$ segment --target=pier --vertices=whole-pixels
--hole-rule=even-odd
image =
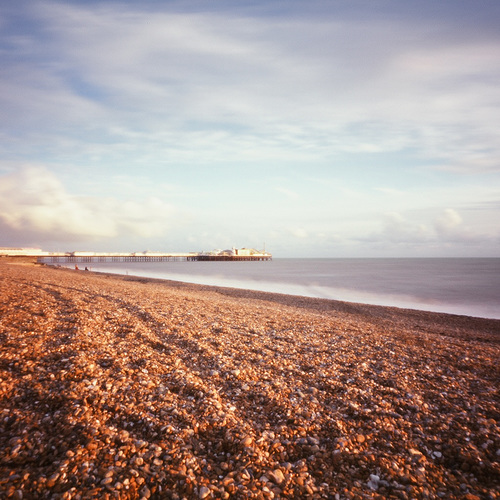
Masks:
[[[98,262],[102,263],[117,262],[151,262],[198,261],[272,261],[272,255],[264,250],[260,251],[250,248],[245,248],[225,250],[216,250],[209,252],[168,253],[147,251],[143,252],[125,253],[116,252],[112,253],[106,252],[77,251],[71,252],[49,252],[34,248],[0,248],[0,258],[6,258],[24,260],[28,260],[42,264],[63,263],[93,263]]]
[[[97,262],[101,263],[118,262],[148,262],[203,261],[267,261],[272,260],[272,255],[268,253],[236,254],[173,253],[95,253],[74,252],[70,253],[52,253],[45,255],[36,256],[37,262],[46,264],[59,263],[93,263]]]

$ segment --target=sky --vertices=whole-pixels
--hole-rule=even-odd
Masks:
[[[128,1],[18,1],[0,3],[0,247],[38,247],[50,251],[145,251],[186,252],[241,247],[265,249],[277,257],[500,257],[500,2],[496,0],[421,0],[414,2],[396,0]]]

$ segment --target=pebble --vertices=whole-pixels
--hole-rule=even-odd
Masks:
[[[140,490],[140,492],[141,498],[148,499],[151,497],[151,492],[149,488],[145,486]]]
[[[285,477],[283,473],[280,469],[276,469],[267,473],[269,475],[271,480],[278,485],[282,484],[285,481]]]
[[[243,446],[248,447],[252,445],[253,441],[252,437],[248,436],[244,438],[241,443],[242,443]]]
[[[499,498],[496,466],[500,452],[498,421],[490,417],[495,407],[500,354],[497,321],[349,305],[327,301],[243,291],[218,291],[204,287],[109,277],[56,269],[0,264],[0,381],[0,446],[9,465],[0,470],[0,498],[8,498],[106,498],[318,498],[455,498]],[[475,372],[464,371],[465,358]]]
[[[204,486],[201,486],[199,490],[199,495],[198,495],[200,499],[204,499],[208,497],[210,494],[210,490],[208,487]]]

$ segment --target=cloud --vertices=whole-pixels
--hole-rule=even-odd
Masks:
[[[280,193],[284,195],[288,198],[292,200],[296,200],[300,199],[300,196],[294,191],[284,187],[276,187],[275,190]]]
[[[383,228],[381,232],[370,237],[371,240],[377,240],[386,243],[411,245],[417,243],[424,243],[428,242],[432,239],[432,235],[428,227],[422,223],[417,223],[408,220],[399,213],[397,212],[392,212],[385,214]]]
[[[465,224],[461,215],[455,209],[447,208],[437,212],[433,210],[421,211],[418,217],[419,212],[414,213],[412,217],[404,216],[398,212],[391,212],[384,214],[381,230],[373,232],[366,237],[358,239],[365,244],[394,250],[407,248],[417,255],[426,252],[453,248],[457,251],[472,247],[479,249],[484,248],[488,253],[499,244],[499,231],[480,232]]]
[[[498,128],[498,90],[500,47],[498,39],[484,33],[470,33],[458,45],[453,35],[454,21],[444,15],[440,22],[423,18],[417,23],[402,10],[397,23],[393,19],[340,17],[327,12],[321,17],[267,17],[234,8],[195,12],[163,7],[142,10],[130,4],[84,4],[45,2],[30,11],[43,30],[30,36],[11,38],[14,54],[20,55],[19,62],[10,62],[1,86],[2,106],[11,124],[18,124],[22,130],[36,130],[35,136],[44,139],[38,125],[50,117],[45,127],[69,138],[82,148],[113,148],[120,157],[130,157],[130,152],[158,151],[155,158],[169,158],[175,161],[226,161],[248,155],[252,159],[302,159],[334,156],[343,153],[402,151],[411,148],[421,155],[435,159],[438,166],[462,172],[482,170],[497,171],[500,152],[495,132]]]
[[[309,234],[304,228],[300,227],[295,227],[297,228],[291,228],[289,229],[289,233],[295,238],[300,239],[304,239],[308,238]]]
[[[435,227],[438,234],[442,234],[446,235],[455,230],[461,225],[463,221],[461,216],[453,209],[447,208],[443,212],[435,221]]]
[[[165,234],[169,226],[172,209],[168,204],[156,198],[151,198],[139,201],[122,201],[115,198],[103,198],[76,196],[68,192],[58,178],[50,171],[42,167],[31,166],[3,176],[0,181],[0,227],[12,237],[41,241],[80,241],[116,238],[125,235],[142,237],[146,238]],[[8,240],[1,243],[8,245]]]
[[[405,191],[387,187],[376,187],[375,190],[391,197],[398,196],[396,197],[408,196],[408,193]]]

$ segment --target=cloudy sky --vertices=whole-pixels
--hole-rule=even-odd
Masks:
[[[399,0],[125,1],[14,1],[0,4],[0,246],[36,246],[47,250],[198,251],[233,247],[264,247],[278,257],[337,257],[500,256],[500,2],[496,0],[455,0],[404,2]]]

